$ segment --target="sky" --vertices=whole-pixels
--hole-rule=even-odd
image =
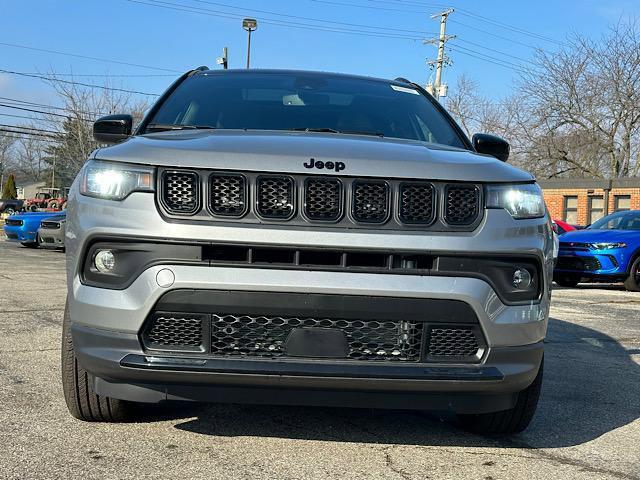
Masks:
[[[519,67],[528,63],[537,47],[553,52],[560,48],[568,36],[577,33],[597,39],[619,18],[640,17],[640,0],[456,0],[445,4],[423,0],[21,0],[0,0],[0,70],[34,74],[73,74],[72,81],[103,85],[107,74],[110,87],[160,94],[181,72],[202,65],[217,69],[216,60],[224,46],[229,47],[229,68],[245,68],[247,35],[241,26],[241,18],[248,16],[258,19],[258,30],[252,34],[252,68],[289,68],[354,73],[386,78],[404,77],[424,85],[432,74],[425,61],[436,56],[436,46],[423,44],[422,39],[436,36],[440,22],[429,17],[447,7],[454,7],[447,24],[447,34],[456,35],[447,54],[453,63],[445,68],[444,79],[453,89],[457,77],[463,74],[475,81],[483,94],[496,99],[508,94],[517,78]],[[51,105],[59,104],[49,85],[38,79],[0,72],[0,97]],[[22,119],[8,116],[26,112],[0,107],[0,124],[18,124]]]

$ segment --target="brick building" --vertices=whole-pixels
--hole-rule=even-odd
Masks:
[[[623,210],[640,210],[640,177],[631,177],[614,180],[584,179],[552,179],[538,181],[544,192],[544,198],[552,218],[566,221],[570,224],[587,225],[610,213]]]

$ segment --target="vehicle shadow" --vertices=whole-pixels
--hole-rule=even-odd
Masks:
[[[359,409],[251,405],[191,404],[178,404],[148,411],[157,420],[177,420],[175,428],[186,431],[218,436],[251,436],[350,442],[447,446],[487,446],[509,448],[547,448],[579,445],[640,418],[640,366],[629,356],[639,353],[639,349],[627,350],[612,338],[598,331],[551,318],[545,353],[545,378],[541,400],[535,417],[529,428],[521,434],[509,437],[483,437],[467,433],[457,427],[449,414]]]

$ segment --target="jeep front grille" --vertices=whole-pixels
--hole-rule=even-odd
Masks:
[[[435,188],[431,183],[405,183],[400,186],[400,199],[399,214],[400,218],[404,223],[429,225],[435,218]]]
[[[291,332],[296,328],[331,329],[343,332],[348,346],[346,355],[342,360],[364,361],[419,362],[478,362],[484,351],[484,338],[477,324],[464,324],[452,325],[411,321],[351,319],[300,316],[215,313],[210,314],[157,312],[151,314],[140,336],[146,350],[154,350],[198,353],[211,357],[262,358],[287,358],[286,341]]]
[[[318,220],[333,221],[338,220],[342,212],[342,185],[340,180],[332,178],[312,178],[307,179],[305,185],[304,207],[306,216],[312,220]]]
[[[287,176],[261,176],[257,178],[257,211],[261,217],[275,219],[288,219],[293,215],[295,208],[295,187],[293,179]]]
[[[468,225],[474,222],[478,216],[479,206],[479,191],[477,187],[473,185],[463,185],[451,184],[446,186],[445,190],[446,194],[445,221],[452,225]]]
[[[327,228],[334,227],[369,229],[373,228],[387,230],[419,229],[439,231],[455,230],[470,231],[476,228],[482,218],[482,185],[471,183],[450,183],[433,181],[388,179],[384,180],[331,176],[265,174],[249,172],[222,172],[161,169],[158,188],[160,205],[165,214],[176,219],[186,216],[198,221],[239,221],[250,224],[288,223],[298,226],[307,226],[311,223],[323,223]]]
[[[389,214],[389,185],[383,181],[355,181],[353,188],[353,216],[357,221],[367,223],[381,223],[385,222]]]
[[[212,337],[211,350],[212,355],[239,356],[278,357],[285,356],[285,343],[290,332],[295,328],[330,328],[340,330],[346,334],[348,345],[347,359],[362,360],[378,360],[419,361],[420,354],[423,324],[410,322],[349,320],[322,318],[286,318],[275,316],[253,316],[217,315],[213,314],[211,332]]]
[[[247,197],[246,180],[242,175],[234,174],[212,174],[209,178],[210,206],[211,210],[214,215],[227,216],[240,216],[245,213],[247,206]]]
[[[188,171],[165,171],[162,176],[161,195],[162,202],[169,212],[173,214],[184,215],[190,215],[196,213],[200,204],[200,198],[199,177],[197,173]]]

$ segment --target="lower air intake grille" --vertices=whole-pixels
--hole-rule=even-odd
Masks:
[[[234,174],[210,175],[210,205],[211,211],[214,215],[227,216],[241,216],[245,213],[247,205],[246,179],[241,175]]]
[[[325,328],[339,329],[346,334],[349,348],[348,358],[355,360],[419,361],[421,348],[423,323],[391,321],[367,321],[334,319],[292,318],[257,316],[214,315],[212,316],[211,333],[211,351],[212,355],[235,356],[284,357],[284,344],[292,329],[300,327]]]
[[[192,314],[173,314],[155,313],[143,334],[143,341],[147,348],[153,349],[187,351],[204,351],[203,342],[203,328],[208,319],[208,315]]]
[[[353,184],[353,215],[356,220],[360,222],[371,223],[382,223],[387,220],[389,213],[389,186],[386,182],[378,181],[355,181]]]
[[[428,183],[408,183],[400,185],[400,208],[399,215],[402,223],[421,224],[427,225],[432,223],[435,218],[435,204],[434,200],[435,194],[435,189],[433,185]]]
[[[162,178],[161,193],[163,202],[168,211],[174,214],[192,215],[199,209],[200,202],[199,195],[199,177],[195,172],[181,171],[164,171]]]
[[[291,217],[295,211],[294,182],[291,177],[281,176],[260,176],[257,180],[257,208],[259,215],[266,218],[281,219],[287,219]]]
[[[318,220],[335,221],[341,216],[342,189],[342,185],[339,180],[328,178],[308,178],[305,184],[305,192],[304,203],[305,213],[308,218],[312,220]]]
[[[427,345],[427,353],[428,358],[435,359],[440,358],[444,360],[459,358],[474,358],[479,354],[480,345],[474,329],[470,328],[438,327],[434,327],[429,330]]]
[[[446,186],[445,191],[445,200],[446,202],[444,220],[451,225],[469,225],[475,222],[479,214],[479,189],[474,185],[455,185],[451,184]]]

